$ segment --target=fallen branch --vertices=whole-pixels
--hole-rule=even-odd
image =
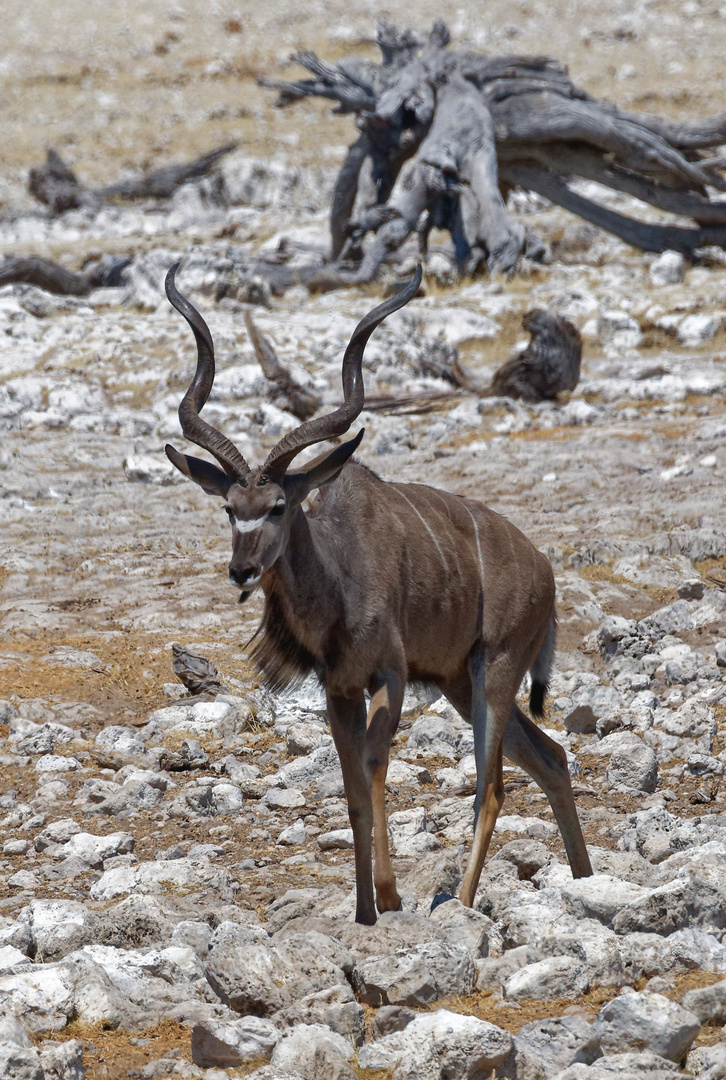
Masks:
[[[534,309],[523,316],[523,328],[531,333],[531,339],[523,351],[497,370],[490,385],[483,392],[483,396],[506,396],[531,402],[555,399],[560,392],[574,390],[579,379],[581,361],[582,339],[576,327],[567,319],[542,309]]]
[[[245,324],[258,361],[265,375],[277,388],[274,403],[304,421],[311,417],[321,407],[322,398],[301,385],[280,361],[270,341],[259,331],[250,314],[245,313]]]
[[[114,200],[132,200],[150,198],[168,198],[184,183],[208,174],[220,159],[234,150],[238,144],[230,142],[190,162],[151,171],[99,188],[85,188],[70,168],[52,148],[48,150],[46,164],[30,170],[28,187],[31,194],[50,209],[53,214],[59,214],[67,210]]]
[[[173,667],[174,673],[192,695],[206,694],[229,693],[228,689],[221,680],[215,665],[212,661],[197,654],[192,653],[180,644],[175,642],[171,645]]]
[[[119,287],[124,284],[123,271],[131,262],[130,257],[108,255],[94,262],[88,269],[78,272],[74,272],[50,260],[39,257],[6,257],[0,265],[0,286],[18,283],[30,284],[56,295],[83,297],[95,289],[102,287]]]

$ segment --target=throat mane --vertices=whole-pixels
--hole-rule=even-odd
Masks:
[[[272,592],[266,598],[265,608],[260,632],[261,636],[252,653],[252,657],[264,676],[266,688],[271,691],[278,692],[292,685],[301,683],[316,667],[315,658],[299,640],[292,629],[286,616],[280,599]]]

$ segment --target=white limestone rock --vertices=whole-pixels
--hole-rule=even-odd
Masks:
[[[360,1000],[369,1005],[390,1004],[394,1005],[423,1006],[441,998],[470,994],[475,983],[476,971],[468,949],[458,945],[432,941],[404,949],[397,949],[393,955],[373,957],[360,963],[357,968]]]
[[[683,1007],[696,1015],[701,1023],[721,1024],[726,1023],[726,979],[706,987],[698,988],[687,992],[684,996],[682,1001]]]
[[[701,1080],[723,1080],[726,1075],[726,1045],[723,1041],[713,1045],[697,1047],[690,1051],[686,1059],[686,1069]]]
[[[650,281],[654,286],[659,287],[674,284],[678,284],[684,280],[686,269],[686,262],[681,252],[666,250],[654,258],[650,265],[649,272]]]
[[[330,988],[306,995],[294,1003],[273,1014],[272,1019],[277,1027],[281,1029],[303,1024],[323,1024],[356,1046],[362,1045],[366,1037],[365,1013],[362,1007],[356,1000],[351,985],[338,984]]]
[[[508,978],[504,985],[504,992],[507,999],[515,1001],[521,999],[552,1000],[564,998],[577,998],[589,988],[589,977],[585,965],[568,955],[548,957],[521,968]]]
[[[672,1080],[683,1075],[677,1065],[650,1051],[611,1054],[597,1060],[592,1065],[574,1064],[554,1076],[551,1080],[625,1080]]]
[[[355,1080],[355,1074],[348,1063],[354,1058],[354,1049],[349,1041],[322,1024],[302,1024],[294,1027],[280,1039],[273,1050],[271,1064],[276,1069],[283,1071],[295,1070],[308,1080]]]
[[[654,792],[658,784],[658,763],[654,750],[640,742],[625,749],[615,750],[610,758],[605,775],[605,783],[608,788],[627,792]]]
[[[686,316],[679,324],[676,333],[679,341],[684,345],[690,347],[697,347],[711,340],[718,331],[723,321],[723,315],[719,313],[694,313]]]
[[[207,959],[207,977],[218,996],[234,1010],[242,1014],[250,1013],[267,1017],[310,993],[347,983],[346,972],[353,969],[353,957],[343,945],[315,931],[302,934],[296,934],[273,944],[260,942],[237,944],[214,940]]]
[[[327,831],[318,835],[317,840],[318,845],[323,851],[334,850],[352,850],[354,846],[354,839],[352,827]]]
[[[0,1043],[0,1075],[6,1080],[45,1080],[45,1075],[39,1053],[34,1047],[24,1047],[11,1043]]]
[[[195,1025],[192,1030],[192,1059],[195,1064],[206,1069],[217,1066],[227,1069],[237,1066],[257,1057],[269,1058],[281,1035],[275,1024],[268,1020],[254,1016],[246,1016],[240,1019],[223,1021],[207,1020]]]
[[[441,846],[440,841],[431,833],[427,831],[428,820],[425,808],[421,806],[395,812],[388,816],[388,824],[395,854],[402,856],[419,856],[425,852],[438,850]]]
[[[621,994],[603,1006],[594,1023],[594,1028],[599,1038],[604,1055],[613,1054],[632,1049],[646,1048],[660,1056],[675,1062],[680,1061],[700,1030],[700,1022],[695,1014],[660,994],[654,994],[645,991]]]
[[[204,889],[205,895],[214,894],[224,902],[231,902],[236,894],[237,886],[229,871],[224,868],[213,866],[208,858],[199,856],[170,860],[142,862],[132,867],[115,867],[105,871],[90,889],[91,898],[97,900],[109,900],[132,893],[151,894],[177,889]]]
[[[429,1078],[444,1076],[449,1080],[467,1080],[479,1076],[487,1076],[506,1061],[512,1049],[512,1037],[508,1032],[483,1020],[441,1009],[431,1013],[420,1014],[402,1030],[394,1032],[375,1042],[366,1044],[359,1053],[358,1064],[363,1069],[394,1069],[395,1080],[425,1080]]]
[[[505,814],[498,817],[495,827],[496,832],[512,832],[536,839],[545,839],[557,834],[558,830],[555,823],[542,818],[512,814]]]
[[[83,903],[75,901],[35,899],[18,914],[18,922],[27,926],[36,956],[45,961],[56,960],[79,948],[93,939],[95,918],[93,913]]]
[[[539,1080],[543,1077],[551,1077],[577,1061],[589,1066],[600,1054],[599,1041],[592,1026],[582,1015],[574,1014],[567,1016],[536,1021],[523,1025],[514,1037],[514,1072],[517,1080]]]
[[[599,315],[597,325],[598,336],[601,344],[616,352],[636,348],[642,344],[643,335],[637,320],[622,310],[602,310]]]
[[[474,909],[466,907],[456,898],[436,906],[430,915],[429,920],[444,937],[446,941],[466,947],[474,961],[484,958],[488,955],[488,944],[492,921],[488,917]]]

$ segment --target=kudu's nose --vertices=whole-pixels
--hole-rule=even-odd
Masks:
[[[261,575],[261,568],[256,566],[246,568],[242,569],[231,566],[229,570],[229,578],[234,585],[240,588],[244,588],[257,582]]]

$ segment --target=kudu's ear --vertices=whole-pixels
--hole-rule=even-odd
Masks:
[[[288,474],[285,478],[285,485],[290,484],[297,498],[301,501],[306,497],[309,492],[335,479],[339,474],[343,467],[359,446],[364,434],[365,429],[361,429],[355,437],[312,460],[302,469]]]
[[[225,498],[233,481],[222,470],[208,461],[178,452],[173,446],[166,444],[165,451],[167,456],[174,466],[186,476],[201,486],[205,492],[211,495]]]

